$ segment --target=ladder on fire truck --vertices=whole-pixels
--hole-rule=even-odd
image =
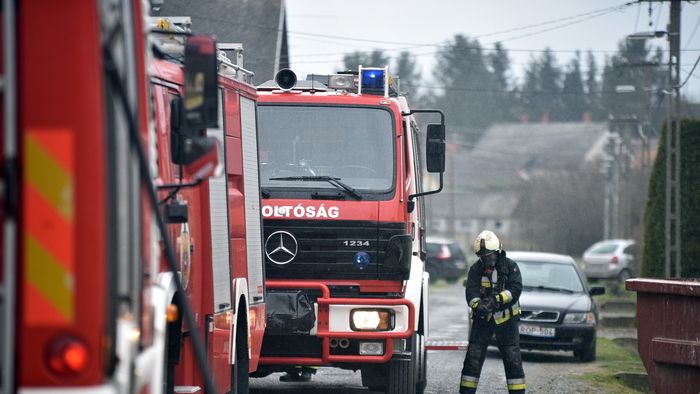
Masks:
[[[14,384],[14,353],[11,349],[15,336],[15,298],[16,274],[15,269],[16,251],[16,220],[14,216],[17,211],[14,207],[16,191],[15,160],[17,153],[16,114],[16,76],[15,61],[16,57],[15,40],[15,0],[2,0],[3,48],[3,69],[0,78],[0,95],[2,95],[2,112],[4,116],[2,166],[4,171],[0,179],[0,202],[5,205],[0,208],[0,212],[3,212],[2,249],[3,268],[2,279],[0,283],[0,325],[0,392],[9,393]]]
[[[167,17],[150,17],[149,24],[158,41],[159,49],[169,56],[179,60],[184,54],[184,36],[191,34],[191,17],[185,16],[171,16]],[[243,67],[243,45],[239,43],[217,43],[217,56],[219,71],[222,75],[244,82],[251,84],[254,74],[252,71],[248,70]],[[231,52],[235,61],[228,56]]]

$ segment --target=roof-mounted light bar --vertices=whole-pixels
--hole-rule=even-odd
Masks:
[[[356,76],[352,74],[335,74],[330,76],[329,74],[328,87],[332,89],[346,91],[354,91],[357,87],[355,81]]]
[[[388,66],[381,68],[370,67],[364,68],[360,65],[359,68],[359,81],[358,94],[382,94],[388,98],[389,96],[389,83]]]

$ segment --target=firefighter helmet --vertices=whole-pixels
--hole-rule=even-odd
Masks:
[[[502,244],[496,235],[492,231],[484,230],[477,236],[474,242],[473,247],[474,252],[479,255],[487,254],[493,252],[500,252],[502,248]]]

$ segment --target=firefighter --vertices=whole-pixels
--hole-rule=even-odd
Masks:
[[[519,342],[518,322],[520,313],[519,299],[522,289],[521,273],[516,263],[507,257],[498,238],[493,232],[487,230],[481,232],[475,239],[473,247],[479,259],[469,270],[466,287],[466,297],[468,304],[472,309],[472,327],[468,348],[463,365],[460,387],[460,393],[475,393],[486,354],[487,347],[494,333],[504,366],[509,393],[525,393],[525,384]]]

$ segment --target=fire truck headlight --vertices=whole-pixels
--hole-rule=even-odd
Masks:
[[[355,331],[388,331],[393,328],[394,320],[394,315],[392,310],[386,309],[355,309],[350,312],[350,322],[351,328]]]
[[[370,257],[368,253],[364,252],[357,252],[353,258],[353,261],[356,267],[360,269],[364,269],[365,268],[369,265],[370,261]]]

